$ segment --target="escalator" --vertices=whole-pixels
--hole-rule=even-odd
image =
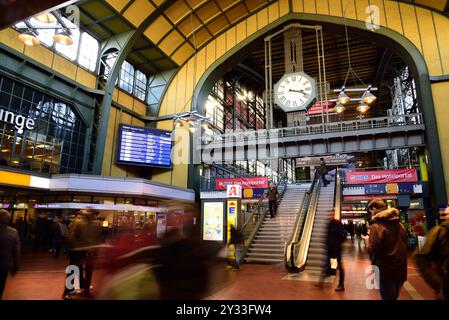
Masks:
[[[295,226],[295,230],[290,239],[285,245],[284,256],[285,265],[289,272],[297,272],[306,270],[321,270],[326,256],[325,244],[328,224],[332,217],[339,219],[340,213],[341,183],[337,169],[334,181],[325,187],[322,187],[319,175],[315,172],[315,177],[309,191],[306,192]]]

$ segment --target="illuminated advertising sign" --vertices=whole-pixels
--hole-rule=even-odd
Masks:
[[[214,241],[223,241],[223,235],[224,227],[223,223],[224,217],[224,202],[204,202],[203,231],[203,240]]]
[[[236,228],[237,226],[238,206],[238,201],[232,200],[228,200],[227,203],[227,241],[229,241],[230,237],[230,228],[232,224]]]
[[[227,198],[241,198],[242,196],[242,189],[241,185],[228,185],[227,188]]]

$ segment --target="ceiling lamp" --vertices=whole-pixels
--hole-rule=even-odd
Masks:
[[[207,130],[208,128],[209,130],[209,124],[206,120],[202,125],[203,129]]]
[[[357,106],[356,110],[361,113],[364,113],[370,109],[370,106],[363,101],[362,100],[358,106]]]
[[[46,12],[35,16],[34,19],[35,19],[40,22],[48,24],[55,23],[57,20],[55,16],[51,13],[50,12]]]
[[[67,30],[63,30],[63,31],[56,33],[53,37],[54,41],[59,44],[69,46],[73,44],[74,42],[70,34]]]
[[[189,128],[190,132],[194,133],[196,131],[195,122],[193,120],[189,120]]]
[[[18,36],[19,40],[27,46],[36,46],[40,44],[40,42],[35,32],[30,30],[27,31],[23,33]]]
[[[349,96],[344,92],[345,89],[344,86],[338,96],[337,101],[339,103],[343,105],[348,103],[351,100]]]
[[[174,123],[175,128],[181,128],[183,125],[183,123],[181,119],[177,118]]]
[[[334,107],[335,112],[339,114],[344,112],[346,108],[345,107],[345,106],[340,103],[336,103],[338,104]]]
[[[369,105],[371,105],[376,101],[377,97],[370,92],[371,86],[369,86],[367,90],[365,92],[362,97],[363,102]]]

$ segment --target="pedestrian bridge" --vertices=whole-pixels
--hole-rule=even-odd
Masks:
[[[204,135],[195,138],[195,152],[197,159],[204,163],[216,163],[243,160],[265,160],[283,158],[287,158],[367,151],[421,146],[425,144],[425,127],[422,113],[383,117],[316,124],[293,127],[245,131],[213,135]]]

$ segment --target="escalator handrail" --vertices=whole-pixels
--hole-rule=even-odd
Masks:
[[[291,254],[292,248],[301,236],[303,229],[304,225],[304,221],[303,217],[307,214],[310,203],[310,198],[312,193],[319,178],[318,170],[315,170],[314,178],[308,191],[305,192],[300,208],[298,211],[293,230],[292,234],[289,240],[285,243],[284,250],[284,262],[287,269],[289,269],[290,264],[294,269],[294,263],[292,263],[291,258],[293,255]]]
[[[339,220],[341,219],[341,177],[339,173],[338,167],[337,167],[335,176],[334,197],[334,219]]]

